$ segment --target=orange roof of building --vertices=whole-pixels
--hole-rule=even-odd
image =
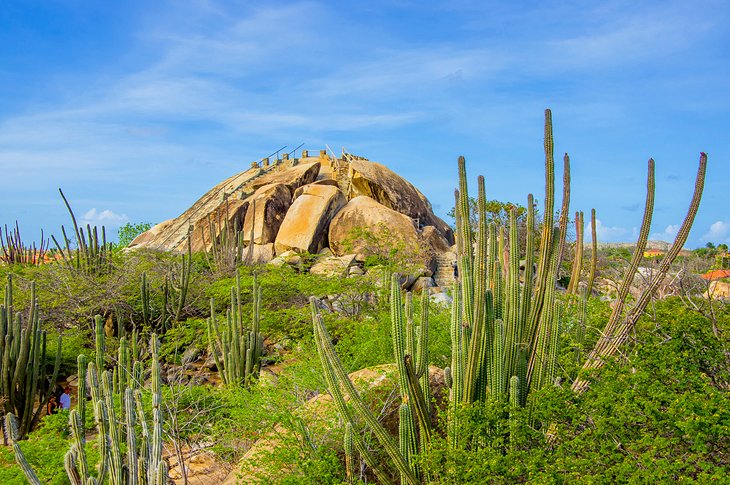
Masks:
[[[730,278],[730,269],[722,269],[720,270],[712,270],[702,275],[702,279],[703,278],[710,281],[725,278]]]

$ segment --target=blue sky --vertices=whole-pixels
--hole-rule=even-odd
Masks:
[[[725,1],[663,2],[608,1],[520,2],[450,1],[287,2],[141,1],[120,2],[3,0],[0,17],[0,223],[19,221],[26,239],[36,238],[40,229],[57,234],[68,219],[56,188],[61,186],[82,220],[105,225],[112,233],[124,222],[158,222],[178,215],[217,182],[282,146],[342,149],[384,163],[422,189],[442,218],[453,204],[457,157],[464,154],[473,181],[478,173],[486,176],[489,198],[524,202],[527,192],[543,197],[542,125],[544,107],[553,109],[557,166],[566,150],[572,158],[572,209],[597,209],[601,241],[629,241],[640,224],[648,157],[657,162],[657,197],[652,238],[670,240],[685,215],[701,150],[709,154],[706,191],[688,246],[730,241],[730,57],[730,7]]]

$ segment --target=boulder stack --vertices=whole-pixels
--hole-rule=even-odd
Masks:
[[[282,158],[271,163],[266,158],[245,171],[228,178],[210,190],[180,216],[160,223],[138,237],[130,244],[130,248],[148,248],[172,251],[186,251],[189,238],[193,251],[208,250],[224,230],[242,230],[244,243],[253,246],[257,262],[265,262],[282,255],[328,252],[339,258],[349,254],[361,261],[372,249],[372,239],[387,239],[389,247],[407,249],[426,246],[435,256],[450,249],[454,242],[453,232],[447,224],[433,213],[431,205],[422,193],[410,183],[383,165],[363,158],[345,154],[340,158],[333,158],[323,151],[314,157],[304,150],[301,158]],[[349,264],[336,270],[346,274]]]

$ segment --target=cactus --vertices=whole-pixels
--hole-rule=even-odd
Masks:
[[[11,445],[12,445],[16,462],[21,468],[26,478],[31,485],[42,485],[42,482],[38,478],[34,471],[25,458],[17,442],[20,438],[18,431],[16,418],[12,413],[8,413],[5,417],[5,429]]]
[[[249,385],[253,379],[257,379],[260,371],[260,362],[263,351],[263,336],[260,331],[261,289],[258,284],[258,276],[254,275],[253,287],[252,316],[250,327],[243,322],[240,275],[236,275],[236,286],[231,288],[231,302],[223,325],[216,319],[213,300],[211,300],[211,315],[207,322],[209,350],[213,355],[217,366],[225,384],[230,385],[238,384]]]
[[[356,447],[366,463],[376,474],[379,480],[384,483],[393,483],[387,478],[387,474],[382,467],[382,463],[377,462],[364,445],[360,427],[355,420],[353,412],[363,419],[372,432],[379,443],[391,459],[394,465],[403,478],[403,482],[412,485],[416,485],[420,483],[399,448],[356,390],[345,370],[335,351],[330,337],[321,319],[316,306],[316,298],[310,298],[312,312],[315,340],[329,390],[340,414],[353,428],[353,437]],[[345,401],[345,395],[349,396],[349,403],[352,407],[352,411]]]
[[[41,329],[39,312],[34,281],[31,285],[31,292],[29,310],[24,326],[22,314],[14,312],[13,301],[13,277],[9,273],[6,286],[4,303],[0,305],[0,368],[0,395],[5,396],[4,409],[5,413],[13,413],[18,419],[18,439],[23,439],[28,432],[36,426],[55,386],[60,367],[62,338],[58,336],[54,368],[49,380],[46,367],[47,352],[46,347],[47,334]]]
[[[346,475],[348,483],[353,484],[355,483],[354,446],[353,432],[351,423],[345,423],[344,447],[346,463]]]
[[[658,286],[663,280],[686,241],[698,210],[703,191],[707,164],[707,155],[703,152],[700,156],[693,195],[684,220],[671,247],[663,259],[656,275],[644,289],[631,310],[624,317],[623,309],[626,296],[645,248],[652,216],[654,196],[654,161],[649,159],[646,205],[639,238],[630,265],[620,288],[617,302],[601,336],[590,353],[583,366],[584,372],[602,367],[606,358],[615,354],[620,346],[625,343],[652,297]],[[579,394],[588,389],[588,380],[580,376],[572,383],[572,389]]]
[[[591,209],[591,224],[592,250],[590,268],[589,276],[587,284],[587,296],[591,296],[596,274],[598,258],[597,232],[596,227],[596,213],[595,209]]]
[[[576,234],[575,253],[573,260],[573,269],[569,284],[567,291],[568,294],[576,295],[578,291],[582,266],[584,248],[583,243],[584,221],[582,212],[578,211],[575,215]]]
[[[181,254],[180,277],[180,285],[178,289],[178,293],[177,304],[175,310],[174,317],[176,321],[179,321],[185,307],[186,300],[189,287],[192,267],[192,251],[190,234],[188,234],[188,249],[187,254]]]
[[[143,272],[141,276],[140,291],[142,303],[142,311],[143,323],[145,327],[149,327],[151,315],[149,299],[149,285],[148,285],[146,272]]]
[[[77,408],[69,412],[69,426],[72,442],[64,461],[67,475],[72,485],[103,484],[107,478],[110,485],[134,485],[138,484],[163,485],[167,483],[167,468],[162,456],[162,423],[160,373],[157,336],[153,335],[150,344],[152,356],[151,388],[152,398],[152,419],[146,417],[142,403],[142,390],[126,387],[122,393],[121,405],[123,419],[117,419],[109,371],[103,371],[99,377],[95,362],[89,362],[86,373],[92,396],[94,415],[97,431],[100,460],[95,477],[87,459],[85,433],[81,414]],[[20,447],[14,443],[16,461],[23,469],[29,481],[34,484],[39,483],[32,469],[27,463]],[[7,428],[12,430],[11,439],[16,440],[14,417],[10,413],[6,417]],[[141,428],[141,441],[137,440],[136,426]],[[79,365],[85,364],[85,359],[78,358]],[[79,368],[80,377],[84,372]],[[153,431],[150,437],[150,425]]]
[[[458,407],[491,399],[509,403],[512,410],[511,432],[515,438],[517,409],[526,405],[534,392],[557,381],[557,355],[560,343],[560,306],[556,299],[556,283],[565,243],[570,191],[569,156],[564,157],[563,200],[558,227],[554,224],[554,168],[551,112],[545,111],[545,195],[539,249],[535,251],[534,228],[534,199],[529,195],[524,255],[524,279],[520,280],[521,251],[516,213],[511,210],[508,230],[486,222],[484,179],[479,179],[477,203],[479,222],[475,236],[469,223],[469,200],[464,157],[458,159],[459,188],[455,193],[456,236],[459,277],[454,287],[451,317],[451,365],[444,371],[449,393],[447,432],[449,445],[453,450],[466,446],[460,432]],[[354,442],[366,462],[377,473],[382,473],[360,449],[358,421],[365,421],[405,483],[413,483],[419,479],[417,467],[413,467],[415,420],[419,426],[420,448],[427,446],[428,427],[426,399],[419,394],[418,373],[428,373],[409,354],[417,338],[419,347],[424,334],[412,328],[410,298],[404,315],[401,293],[394,279],[391,283],[390,299],[394,354],[399,374],[399,387],[401,396],[399,436],[400,447],[387,435],[354,389],[335,352],[326,330],[312,301],[315,339],[329,389],[343,418],[352,428]],[[622,317],[628,289],[646,244],[653,206],[654,168],[650,160],[647,203],[637,248],[619,293],[619,301],[602,335],[582,368],[596,368],[622,344],[684,243],[697,211],[703,187],[707,155],[702,154],[693,198],[686,218],[671,249],[661,265],[659,277],[653,280],[626,317]],[[578,236],[570,292],[578,292],[583,248],[583,214],[578,212],[576,218]],[[592,211],[593,255],[588,287],[592,287],[595,276],[595,211]],[[585,390],[588,382],[579,377],[572,386],[577,393]],[[344,395],[350,398],[351,407],[345,404]],[[536,262],[537,270],[533,279],[532,267]],[[471,446],[483,444],[478,439]]]
[[[71,249],[71,242],[64,227],[61,227],[63,236],[65,249],[59,244],[54,235],[52,238],[57,250],[68,267],[93,275],[111,272],[112,266],[112,254],[113,244],[106,241],[106,235],[104,226],[101,227],[101,238],[97,226],[92,227],[87,224],[86,231],[78,226],[74,213],[68,201],[59,187],[59,192],[71,217],[75,233],[76,249]]]
[[[23,243],[20,232],[18,223],[16,220],[15,227],[11,232],[5,224],[4,229],[0,228],[0,250],[3,255],[1,259],[7,264],[39,265],[45,262],[49,247],[49,240],[45,239],[43,230],[41,230],[40,242],[38,246],[33,242],[31,246],[27,246]]]
[[[228,200],[226,195],[225,214],[217,213],[217,221],[211,215],[208,219],[208,234],[210,238],[210,249],[207,249],[205,229],[204,225],[200,225],[201,238],[205,246],[204,254],[209,265],[217,270],[226,272],[235,270],[244,263],[244,243],[243,220],[236,220],[232,227],[228,222],[230,218]],[[250,251],[247,260],[250,264]],[[254,246],[249,245],[251,252]],[[255,211],[255,206],[250,210]],[[222,222],[220,216],[224,216]]]

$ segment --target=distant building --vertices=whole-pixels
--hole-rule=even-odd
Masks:
[[[655,258],[661,256],[663,256],[667,253],[665,251],[658,249],[646,249],[643,254],[644,258]]]

